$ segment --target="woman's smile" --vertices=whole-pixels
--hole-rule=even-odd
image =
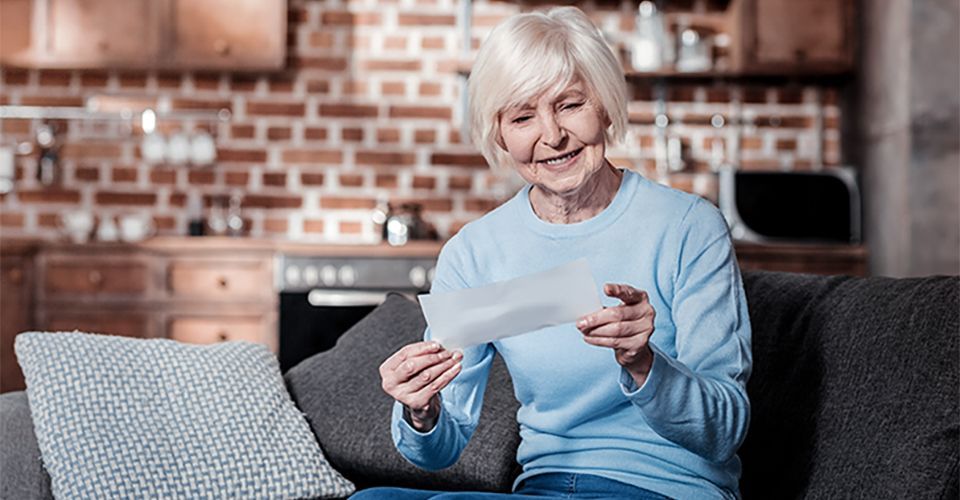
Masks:
[[[580,158],[580,154],[583,150],[582,147],[567,153],[538,161],[538,164],[554,171],[562,170],[574,164]]]

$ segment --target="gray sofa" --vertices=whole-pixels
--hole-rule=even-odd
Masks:
[[[956,276],[909,279],[830,277],[748,271],[743,275],[753,327],[754,372],[748,387],[752,404],[751,429],[739,453],[743,461],[742,493],[745,498],[958,498],[960,414],[958,407],[960,344],[960,280]],[[390,400],[379,388],[377,365],[398,347],[418,338],[424,325],[417,305],[396,294],[342,337],[335,348],[308,359],[285,374],[290,393],[306,415],[331,464],[360,486],[407,485],[440,489],[508,490],[518,471],[514,454],[518,443],[515,402],[508,374],[499,361],[492,373],[479,428],[458,464],[439,472],[420,471],[404,461],[391,446],[388,423]],[[0,499],[50,498],[50,483],[41,463],[24,393],[0,395]]]

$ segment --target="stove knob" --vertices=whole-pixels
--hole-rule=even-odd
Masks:
[[[355,282],[356,278],[356,273],[354,268],[350,265],[346,265],[341,267],[339,271],[339,279],[342,284],[346,286],[353,286]]]
[[[414,266],[409,272],[408,276],[412,285],[417,288],[422,288],[426,283],[426,271],[423,267],[419,266]]]
[[[303,273],[303,277],[306,285],[310,286],[314,286],[318,283],[319,279],[319,274],[318,270],[315,266],[309,265],[304,268]]]
[[[285,279],[288,285],[298,285],[300,282],[300,271],[299,267],[293,265],[289,265],[285,270]]]
[[[337,276],[337,270],[334,266],[330,265],[325,265],[321,270],[321,280],[325,286],[332,286],[336,284]]]

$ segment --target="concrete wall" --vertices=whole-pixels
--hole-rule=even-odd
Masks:
[[[871,272],[878,275],[905,276],[960,273],[960,110],[960,8],[955,0],[864,0],[860,6],[863,12],[860,103],[865,221],[865,237],[871,253]]]

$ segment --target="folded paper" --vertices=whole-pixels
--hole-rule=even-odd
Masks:
[[[546,271],[480,287],[448,292],[419,295],[420,303],[434,340],[439,341],[446,349],[459,349],[574,321],[602,307],[598,290],[586,259],[579,259]]]

